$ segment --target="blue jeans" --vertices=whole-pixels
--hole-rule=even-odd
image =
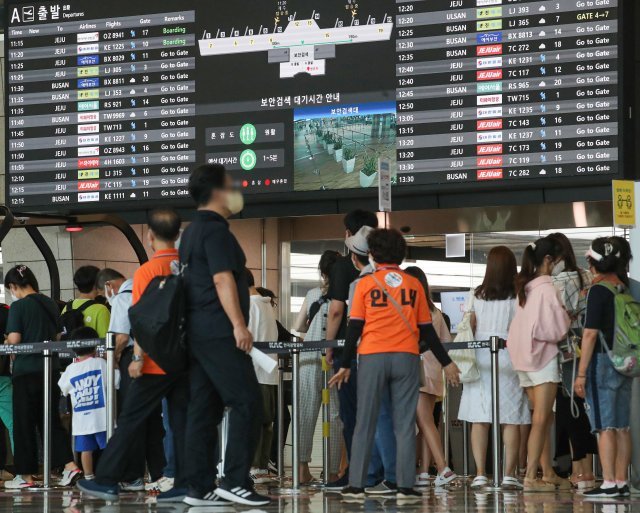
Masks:
[[[586,402],[585,407],[591,426],[592,432],[595,433],[606,430],[629,429],[630,425],[631,394],[633,379],[622,375],[615,370],[607,354],[603,353],[595,353],[587,371],[586,390]]]
[[[163,424],[165,431],[165,436],[163,441],[165,456],[167,464],[163,472],[163,476],[169,478],[175,478],[176,471],[175,454],[173,440],[173,434],[169,422],[169,413],[167,400],[166,398],[162,400],[162,412]]]
[[[376,427],[375,442],[368,470],[367,486],[374,486],[378,483],[383,480],[393,483],[396,483],[396,443],[391,408],[391,401],[388,387],[384,392]]]
[[[349,461],[351,457],[352,441],[356,423],[357,407],[357,360],[351,361],[351,372],[349,382],[343,383],[338,391],[339,403],[339,408],[340,418],[343,424],[343,435]],[[333,367],[336,372],[340,370],[341,366],[340,358],[334,358]]]

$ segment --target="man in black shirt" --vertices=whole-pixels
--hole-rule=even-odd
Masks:
[[[185,231],[180,246],[180,261],[185,267],[188,308],[188,338],[192,355],[190,373],[191,392],[186,439],[186,471],[189,490],[185,502],[193,506],[219,505],[228,501],[251,506],[267,505],[271,500],[254,492],[249,473],[260,430],[261,394],[249,352],[253,344],[252,336],[246,327],[249,316],[249,289],[245,273],[246,258],[238,242],[229,229],[227,218],[240,212],[243,206],[242,194],[233,188],[231,179],[221,165],[205,165],[194,170],[189,181],[189,193],[199,207],[196,218]],[[224,476],[216,489],[216,467],[211,458],[215,452],[217,426],[222,419],[225,407],[230,407],[228,444],[226,448]]]
[[[329,281],[329,289],[327,295],[330,300],[327,319],[326,336],[327,340],[342,339],[346,338],[347,316],[347,304],[351,283],[358,278],[359,272],[352,263],[351,256],[347,255],[337,260],[333,267]],[[357,363],[355,359],[351,362],[351,379],[342,385],[338,391],[340,403],[340,415],[343,425],[343,434],[348,456],[351,456],[351,444],[355,428],[357,405],[357,384],[356,372]],[[378,221],[375,213],[363,210],[355,210],[345,215],[344,222],[347,237],[354,235],[365,225],[377,229]],[[333,361],[334,370],[338,372],[342,366],[342,351],[336,350],[335,352],[327,351],[327,361]],[[348,471],[344,477],[333,483],[329,483],[326,489],[330,491],[341,491],[348,483]]]

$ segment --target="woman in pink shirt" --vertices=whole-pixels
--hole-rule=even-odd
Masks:
[[[561,377],[560,373],[558,342],[564,338],[569,328],[571,321],[556,291],[551,278],[552,271],[561,254],[561,248],[553,238],[545,237],[529,245],[524,251],[521,270],[516,279],[518,302],[516,313],[509,330],[507,346],[513,367],[517,371],[520,383],[527,393],[533,411],[531,430],[528,441],[528,456],[527,469],[524,485],[525,491],[553,491],[557,488],[571,489],[570,481],[558,477],[553,468],[551,458],[550,429],[553,418],[553,407]],[[538,465],[542,466],[543,476],[541,481],[537,479]]]

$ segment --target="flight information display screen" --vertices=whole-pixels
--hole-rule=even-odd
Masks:
[[[246,194],[278,193],[281,198],[307,197],[377,187],[380,159],[390,164],[392,180],[398,191],[422,185],[437,189],[447,183],[467,190],[482,182],[507,189],[517,180],[549,184],[559,177],[614,177],[621,173],[622,101],[620,15],[618,0],[262,0],[211,1],[69,0],[62,2],[9,2],[6,9],[6,201],[15,210],[62,211],[144,208],[154,202],[186,200],[189,171],[201,163],[223,163]]]

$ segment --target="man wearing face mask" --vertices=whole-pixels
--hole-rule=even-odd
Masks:
[[[352,261],[350,254],[339,259],[333,267],[331,274],[330,285],[327,295],[330,301],[327,319],[326,336],[327,340],[344,339],[346,335],[347,317],[347,305],[351,283],[358,278],[359,272]],[[340,415],[343,425],[343,434],[348,456],[351,456],[351,443],[355,427],[357,406],[357,392],[356,379],[352,379],[339,389]],[[353,236],[364,226],[377,228],[378,220],[375,213],[363,210],[355,210],[348,213],[343,220],[346,230],[346,238]],[[326,359],[333,364],[334,369],[337,373],[342,365],[342,350],[333,351],[328,350]],[[325,490],[331,492],[340,492],[348,483],[348,477],[346,473],[341,479],[328,484]],[[356,361],[352,360],[351,371],[355,373],[357,369]]]
[[[98,290],[104,291],[104,295],[111,307],[111,313],[109,331],[115,334],[116,340],[115,356],[119,366],[121,381],[117,400],[120,410],[124,404],[130,387],[133,381],[129,374],[128,369],[134,357],[134,341],[130,334],[131,328],[128,311],[132,303],[133,280],[125,278],[120,272],[110,268],[106,268],[97,273],[96,284]],[[151,475],[161,476],[164,465],[164,455],[161,444],[158,452],[156,447],[146,447],[146,441],[141,437],[140,443],[136,444],[137,451],[132,452],[129,467],[125,475],[125,481],[120,484],[120,490],[125,491],[144,491],[145,452],[148,456],[147,461]],[[155,453],[163,457],[154,457]]]
[[[198,208],[195,219],[185,231],[180,244],[180,261],[184,267],[188,309],[187,334],[191,350],[190,375],[191,397],[189,403],[186,442],[187,479],[189,488],[185,503],[194,506],[219,505],[232,502],[250,506],[267,505],[271,500],[256,493],[249,475],[261,428],[261,393],[249,353],[254,345],[248,326],[250,303],[245,254],[229,228],[228,218],[243,209],[243,198],[221,165],[203,165],[193,171],[189,180],[189,191]],[[216,466],[212,460],[217,445],[216,426],[221,422],[225,407],[230,407],[228,439],[225,456],[224,476],[216,489]]]
[[[81,480],[77,486],[87,494],[109,500],[116,500],[119,492],[117,485],[126,470],[129,459],[136,453],[143,463],[146,455],[139,452],[139,448],[147,448],[146,458],[148,462],[153,488],[161,493],[157,497],[157,502],[182,502],[186,493],[184,482],[184,444],[189,385],[186,373],[167,373],[146,354],[136,342],[133,360],[128,369],[128,376],[134,379],[130,386],[126,402],[118,419],[118,427],[103,453],[94,481]],[[170,275],[178,266],[178,252],[174,246],[180,232],[181,218],[173,209],[157,209],[149,213],[147,230],[149,244],[154,251],[153,257],[135,272],[133,282],[132,303],[137,303],[155,277]],[[162,476],[160,464],[164,461],[163,441],[164,433],[161,403],[164,397],[167,401],[168,422],[171,428],[176,470],[175,479]],[[148,449],[153,449],[156,453],[150,454]]]

